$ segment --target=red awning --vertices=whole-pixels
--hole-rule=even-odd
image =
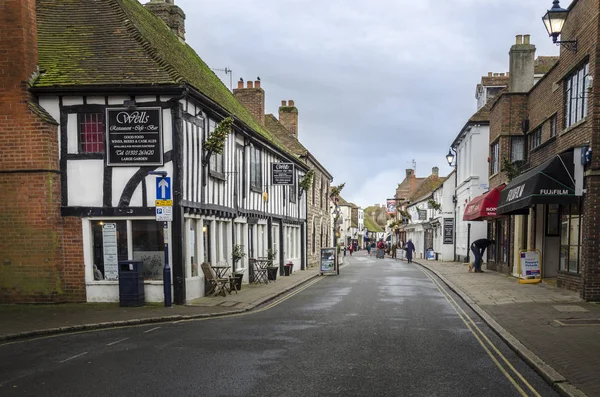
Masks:
[[[463,218],[464,221],[481,221],[490,218],[496,217],[496,211],[501,191],[507,186],[503,184],[471,200],[465,210]]]

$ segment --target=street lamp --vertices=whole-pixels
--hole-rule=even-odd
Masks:
[[[558,38],[561,34],[564,25],[569,13],[569,11],[560,7],[559,0],[554,0],[552,8],[542,17],[543,22],[550,37],[552,37],[553,43],[558,45],[562,45],[573,52],[577,52],[577,40],[567,41],[559,41]]]
[[[449,149],[449,151],[447,155],[446,154],[446,159],[450,167],[451,165],[451,168],[454,161],[455,157],[456,156],[452,153],[452,149]]]
[[[340,214],[340,208],[338,204],[334,201],[334,205],[332,209],[332,215],[334,216],[333,227],[333,243],[335,251],[336,264],[335,264],[338,276],[339,274],[339,259],[338,254],[337,237],[337,233],[338,221]]]

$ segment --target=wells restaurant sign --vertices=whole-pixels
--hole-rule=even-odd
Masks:
[[[106,110],[107,130],[107,165],[114,166],[136,166],[163,165],[162,134],[161,108],[156,107],[150,108],[137,108],[133,109],[123,108],[110,108]]]

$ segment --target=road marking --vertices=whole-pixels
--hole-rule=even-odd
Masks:
[[[84,352],[79,354],[68,358],[61,361],[59,361],[59,363],[63,363],[71,360],[82,356],[88,354],[88,352]]]
[[[489,339],[466,312],[462,308],[456,301],[443,287],[443,286],[422,268],[421,269],[424,273],[434,284],[455,311],[459,317],[473,334],[476,339],[500,370],[519,392],[523,396],[528,396],[528,394],[520,387],[516,381],[506,370],[487,347],[484,342],[485,341],[507,366],[529,389],[537,397],[541,397],[541,396],[514,367]],[[482,338],[480,338],[475,331],[476,329]]]
[[[142,332],[144,333],[148,333],[158,329],[162,327],[156,327],[154,328],[153,328],[149,330]]]
[[[129,339],[128,337],[126,338],[124,338],[107,344],[106,346],[111,346],[119,343],[128,339]]]

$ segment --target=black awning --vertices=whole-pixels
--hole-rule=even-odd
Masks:
[[[535,204],[567,204],[576,203],[580,197],[574,195],[575,190],[573,152],[569,151],[555,156],[544,163],[528,171],[511,181],[501,193],[497,208],[497,214],[527,214],[529,207]]]

